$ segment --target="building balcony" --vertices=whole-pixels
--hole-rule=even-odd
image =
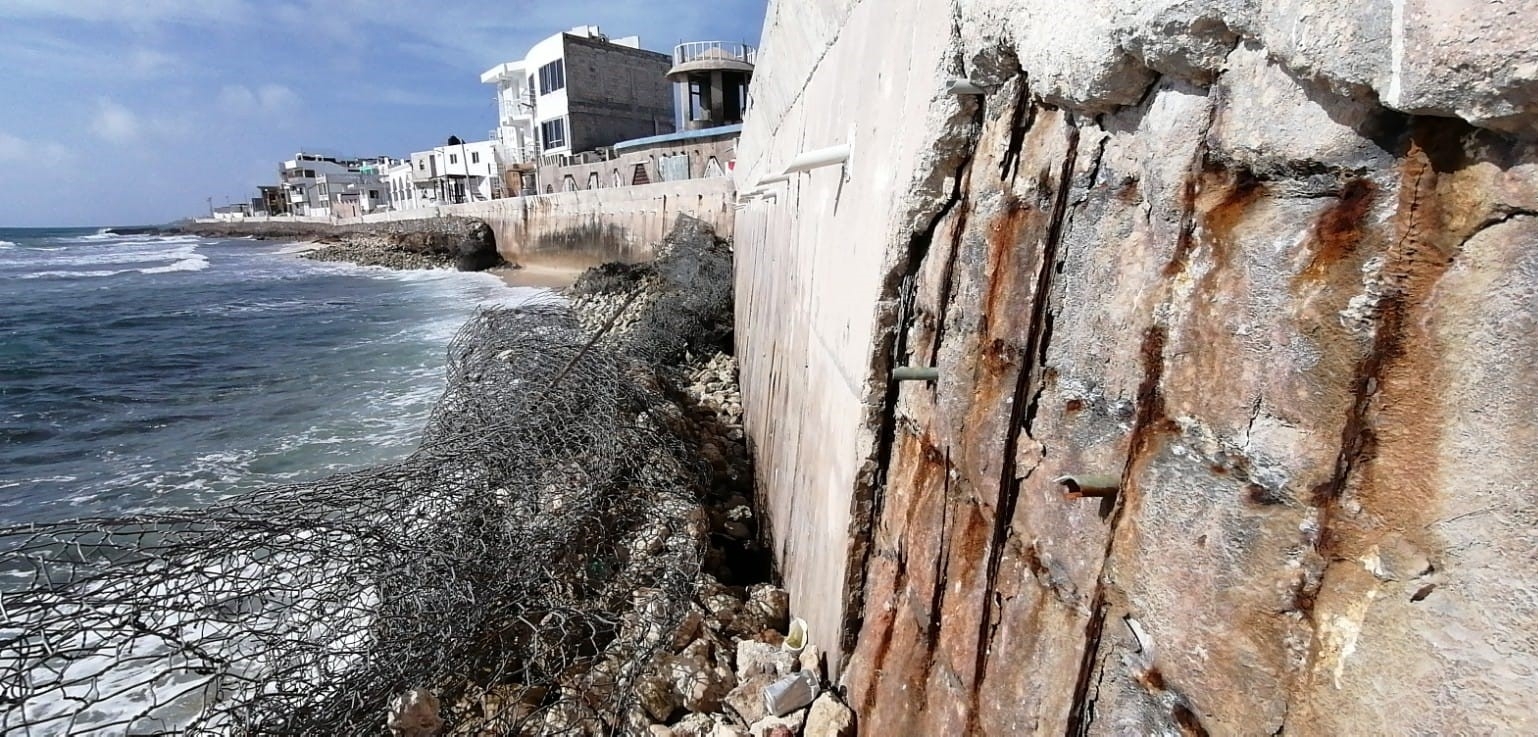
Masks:
[[[731,71],[752,72],[756,61],[756,48],[745,44],[713,41],[683,43],[676,46],[673,55],[673,68],[669,70],[667,77],[684,76],[691,72],[712,71]]]

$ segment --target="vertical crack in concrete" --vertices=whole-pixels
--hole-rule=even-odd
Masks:
[[[1154,325],[1145,333],[1141,349],[1143,376],[1137,393],[1137,413],[1129,444],[1128,459],[1123,469],[1121,488],[1109,517],[1107,539],[1102,558],[1102,570],[1099,576],[1083,639],[1084,647],[1065,733],[1071,737],[1087,734],[1093,719],[1093,700],[1089,687],[1097,665],[1097,656],[1107,608],[1108,584],[1104,567],[1109,564],[1116,540],[1116,532],[1127,505],[1126,499],[1133,491],[1132,481],[1138,461],[1150,450],[1153,436],[1159,425],[1167,422],[1160,385],[1162,381],[1167,335],[1164,326]]]
[[[977,135],[984,117],[984,105],[978,104],[972,112],[948,197],[922,231],[914,234],[910,240],[905,260],[891,272],[882,287],[882,303],[898,302],[898,315],[884,331],[872,363],[873,371],[884,384],[881,401],[872,419],[878,427],[874,456],[858,478],[850,531],[850,564],[846,570],[844,611],[839,637],[840,649],[844,662],[854,652],[864,620],[865,588],[874,549],[874,525],[880,522],[896,438],[896,410],[901,384],[890,379],[890,369],[908,356],[907,335],[912,326],[914,285],[939,229],[954,209],[964,216],[968,208],[966,182],[973,161]],[[954,62],[959,72],[962,62],[958,51]]]
[[[1042,381],[1043,364],[1038,358],[1044,354],[1050,319],[1050,297],[1056,269],[1057,250],[1061,240],[1077,161],[1080,134],[1079,125],[1071,113],[1065,113],[1066,151],[1060,170],[1048,230],[1038,254],[1030,329],[1012,399],[1009,422],[1006,426],[998,489],[998,505],[995,511],[982,590],[985,594],[980,619],[968,722],[968,733],[977,733],[982,685],[992,652],[991,642],[996,630],[996,602],[994,596],[1003,550],[1011,528],[1020,488],[1015,459],[1020,434],[1024,426],[1032,389]],[[1023,133],[1010,139],[1013,149],[1004,157],[1018,167],[1019,149],[1024,142]]]

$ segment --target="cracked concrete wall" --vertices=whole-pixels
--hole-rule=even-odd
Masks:
[[[745,190],[800,151],[854,138],[847,180],[834,168],[801,176],[738,213],[738,291],[744,402],[770,525],[796,611],[812,612],[818,643],[848,656],[841,682],[866,734],[1429,734],[1538,732],[1538,631],[1538,501],[1533,476],[1538,457],[1538,146],[1533,141],[1532,48],[1503,42],[1538,26],[1538,13],[1501,3],[1386,1],[1348,9],[1310,2],[939,1],[822,3],[774,2],[737,171]],[[1073,472],[1119,477],[1115,497],[1069,499],[1054,478]],[[937,384],[885,382],[891,364],[938,365]],[[988,90],[981,98],[939,95],[947,76],[969,76]],[[774,50],[782,38],[808,56],[780,68]]]

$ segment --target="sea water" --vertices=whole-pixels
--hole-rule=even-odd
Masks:
[[[0,229],[0,528],[73,518],[193,509],[263,485],[310,480],[403,457],[411,451],[445,382],[446,346],[457,329],[479,305],[520,302],[538,296],[537,290],[507,288],[495,276],[438,271],[401,272],[300,259],[286,243],[123,234],[94,229]],[[0,721],[0,730],[43,721],[28,734],[123,734],[125,719],[199,679],[186,674],[150,687],[144,675],[175,660],[158,640],[102,631],[79,643],[69,673],[102,672],[69,691],[43,693]],[[128,728],[133,735],[171,731],[201,708],[184,697]],[[129,667],[109,643],[129,642],[140,665]],[[74,720],[47,721],[79,710],[79,698],[91,706]],[[367,626],[361,621],[325,623],[333,628]],[[0,621],[0,632],[25,623]],[[57,676],[40,664],[45,683]]]
[[[77,517],[192,508],[265,484],[308,480],[405,456],[413,449],[431,406],[444,387],[445,348],[450,337],[479,304],[525,300],[532,291],[509,288],[494,276],[440,271],[403,272],[303,260],[286,243],[177,236],[119,235],[107,229],[0,229],[0,526]]]

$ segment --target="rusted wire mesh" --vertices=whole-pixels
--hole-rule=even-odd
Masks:
[[[450,346],[449,388],[431,418],[421,448],[402,462],[313,483],[271,488],[196,511],[0,528],[0,735],[100,734],[377,735],[385,733],[391,700],[419,688],[438,695],[446,734],[617,734],[637,676],[684,616],[703,553],[706,522],[696,500],[706,472],[680,434],[680,415],[658,386],[651,362],[611,347],[590,345],[566,306],[542,304],[482,311]]]

